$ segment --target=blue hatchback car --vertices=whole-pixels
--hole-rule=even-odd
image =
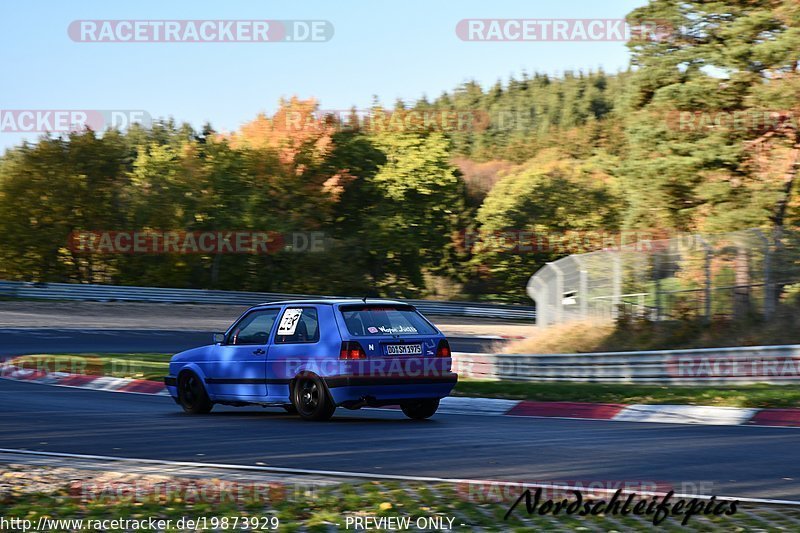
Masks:
[[[280,406],[309,420],[327,420],[338,406],[353,409],[369,406],[399,405],[407,416],[414,419],[427,419],[437,411],[440,399],[448,395],[457,382],[457,375],[451,371],[451,351],[446,337],[411,305],[389,300],[323,299],[288,301],[258,305],[248,310],[223,334],[214,334],[214,344],[184,351],[172,357],[165,382],[172,397],[187,413],[208,413],[215,404]]]

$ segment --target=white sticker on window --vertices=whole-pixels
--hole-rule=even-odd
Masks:
[[[277,334],[283,336],[294,335],[296,329],[303,311],[302,309],[286,309],[280,322]]]
[[[412,334],[416,334],[419,332],[415,327],[411,326],[397,325],[399,326],[379,326],[379,330],[384,333],[388,334],[407,333]]]

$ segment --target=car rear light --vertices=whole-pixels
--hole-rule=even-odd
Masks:
[[[451,357],[451,352],[450,347],[448,341],[443,339],[439,343],[437,348],[436,357]]]
[[[366,355],[363,349],[359,343],[355,341],[346,341],[342,342],[340,354],[340,360],[355,360],[366,359]]]

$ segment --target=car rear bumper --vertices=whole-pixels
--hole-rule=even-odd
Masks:
[[[457,382],[458,377],[456,373],[448,372],[440,376],[422,377],[392,376],[366,376],[360,375],[338,376],[330,376],[325,378],[326,385],[330,389],[346,387],[385,386],[425,386],[435,384],[450,384],[454,387]]]
[[[458,381],[458,375],[449,371],[436,376],[415,377],[401,376],[375,376],[353,375],[328,376],[323,378],[334,402],[338,405],[346,404],[383,405],[390,403],[394,400],[441,398],[448,396]]]

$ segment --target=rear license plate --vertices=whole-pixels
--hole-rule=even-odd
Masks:
[[[422,355],[422,344],[404,344],[402,345],[386,345],[387,355]]]

